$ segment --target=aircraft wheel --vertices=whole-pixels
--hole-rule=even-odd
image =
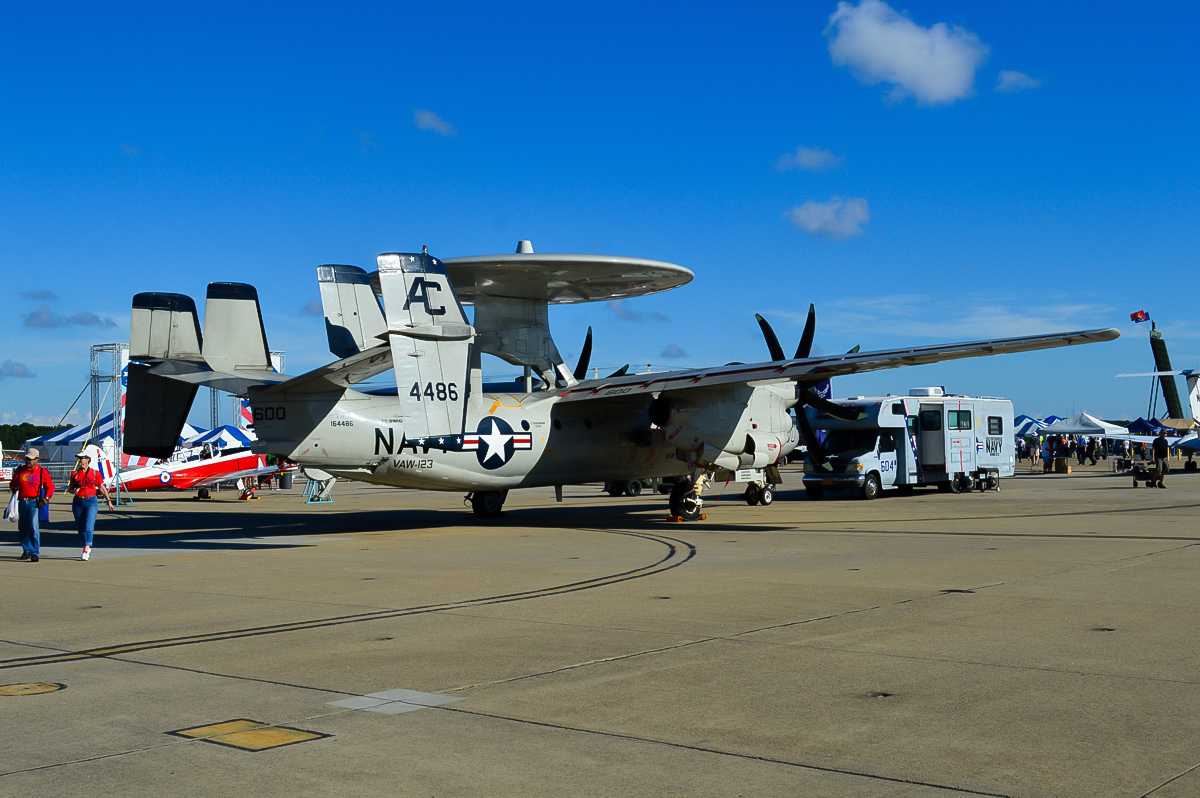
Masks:
[[[683,480],[677,483],[670,496],[670,509],[672,514],[681,518],[685,521],[691,521],[698,520],[700,513],[700,506],[691,496],[693,485],[687,480]]]
[[[760,500],[760,491],[757,485],[753,484],[749,484],[746,489],[743,497],[748,505],[753,506],[759,504]]]
[[[472,499],[472,509],[477,516],[484,517],[497,517],[500,513],[508,491],[480,491],[474,493]]]
[[[758,501],[761,506],[768,506],[773,503],[774,495],[774,489],[772,485],[768,483],[759,491],[759,497]]]
[[[624,495],[631,497],[639,496],[642,490],[642,485],[640,480],[629,480],[624,487]]]
[[[805,491],[809,500],[820,500],[824,494],[824,486],[809,485],[805,485]]]
[[[207,487],[203,487],[198,490],[197,498],[204,500],[210,499],[210,492]]]
[[[875,499],[879,495],[880,489],[880,484],[879,477],[873,472],[868,474],[861,489],[862,498],[869,500]]]
[[[607,491],[611,497],[616,497],[621,496],[626,490],[626,483],[623,481],[615,481],[608,484],[608,488]]]

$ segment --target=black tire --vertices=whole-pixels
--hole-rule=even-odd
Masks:
[[[671,513],[685,521],[691,521],[698,520],[700,513],[700,506],[687,498],[692,494],[692,484],[687,479],[677,482],[670,496],[670,507]]]
[[[472,508],[475,514],[480,517],[499,517],[508,491],[479,491],[472,494]]]
[[[968,493],[975,489],[975,480],[969,475],[963,474],[960,479],[960,488],[962,493]]]
[[[823,496],[825,491],[823,486],[813,485],[805,485],[805,490],[808,500],[820,500]]]
[[[761,506],[768,506],[772,504],[774,499],[774,486],[768,483],[759,491],[759,496],[758,501]]]
[[[759,504],[760,500],[760,491],[757,485],[753,484],[749,484],[746,489],[743,497],[747,504],[751,506]]]
[[[197,498],[206,500],[210,498],[210,490],[206,487],[201,487],[198,491]]]
[[[961,492],[960,474],[953,474],[948,481],[944,483],[939,483],[939,489],[943,489],[941,485],[945,484],[944,490],[953,494],[957,494]]]
[[[629,480],[624,487],[624,495],[631,497],[635,497],[639,496],[642,490],[642,485],[640,480]]]
[[[1133,487],[1136,488],[1139,486],[1139,482],[1136,476],[1133,480]]]
[[[862,498],[868,500],[872,500],[878,497],[881,489],[879,477],[873,472],[867,475],[860,491]]]

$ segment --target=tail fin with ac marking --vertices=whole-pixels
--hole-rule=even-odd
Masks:
[[[404,419],[405,438],[410,442],[441,448],[451,448],[460,444],[464,428],[468,388],[468,373],[474,330],[469,324],[443,264],[429,254],[391,253],[378,256],[379,274],[399,399]]]

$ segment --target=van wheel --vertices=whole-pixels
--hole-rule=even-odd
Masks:
[[[760,491],[757,485],[753,484],[749,484],[744,493],[744,499],[749,506],[754,506],[760,503]]]
[[[944,490],[951,493],[956,494],[961,492],[960,474],[953,474],[948,481],[939,484],[939,489],[943,491],[943,485],[945,485]]]
[[[813,500],[820,500],[824,494],[824,490],[823,486],[816,486],[806,485],[804,488],[808,499]]]
[[[880,484],[879,477],[873,472],[868,474],[861,489],[862,498],[869,500],[876,498],[880,491]]]
[[[624,493],[626,496],[633,497],[639,496],[642,490],[642,485],[640,480],[629,480],[624,487]]]
[[[773,502],[774,487],[768,483],[759,491],[759,497],[758,501],[761,506],[770,506]]]
[[[968,493],[972,491],[975,485],[974,479],[970,475],[964,474],[960,477],[959,483],[961,492]]]

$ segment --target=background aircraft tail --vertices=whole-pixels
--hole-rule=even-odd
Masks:
[[[316,268],[330,352],[339,358],[346,358],[365,350],[387,344],[379,337],[387,331],[387,321],[372,288],[367,272],[359,267],[344,265],[323,265]]]
[[[237,394],[245,394],[250,386],[284,381],[287,377],[273,372],[256,291],[252,286],[236,283],[213,283],[208,286],[206,306],[206,328],[202,333],[194,301],[183,294],[144,293],[134,296],[130,332],[130,358],[125,414],[124,453],[164,460],[173,453],[199,386],[206,385]]]

